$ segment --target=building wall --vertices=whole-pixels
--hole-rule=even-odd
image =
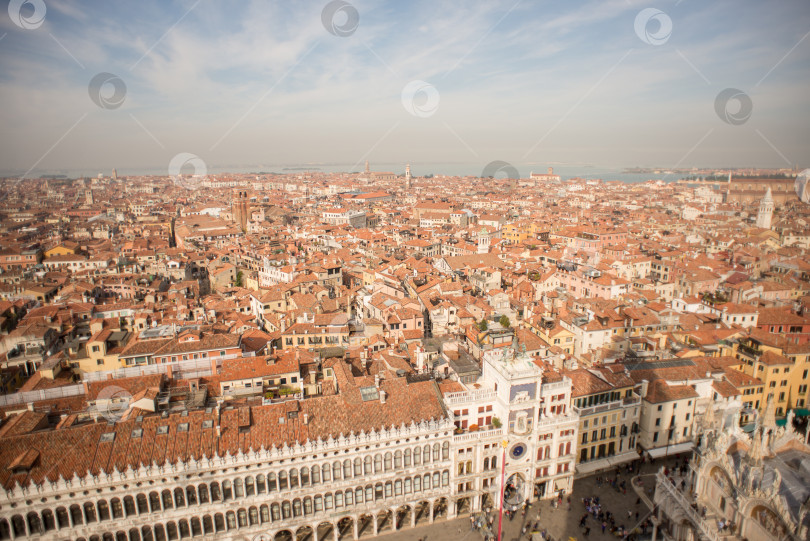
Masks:
[[[596,406],[578,408],[574,409],[580,415],[579,432],[576,457],[578,464],[592,460],[634,451],[636,447],[637,433],[633,428],[639,425],[641,406],[636,396],[634,402],[625,406],[622,400]]]
[[[692,441],[696,399],[690,398],[655,404],[642,400],[642,409],[640,421],[640,427],[639,444],[645,449],[660,448],[683,442]],[[673,429],[672,438],[668,438],[669,427]],[[656,419],[660,421],[656,425]]]
[[[454,492],[451,451],[451,424],[447,419],[363,435],[278,449],[264,450],[233,456],[229,455],[125,472],[114,475],[87,476],[80,482],[63,480],[39,488],[35,502],[25,503],[31,497],[19,488],[1,493],[0,530],[11,528],[17,538],[36,538],[45,541],[69,538],[86,539],[122,533],[128,541],[171,537],[173,532],[180,537],[205,535],[223,539],[250,539],[260,534],[273,536],[284,529],[294,534],[303,527],[315,528],[325,522],[334,526],[346,518],[356,525],[361,514],[375,517],[426,502],[430,512],[441,501],[446,502],[449,516],[455,512],[450,500]]]

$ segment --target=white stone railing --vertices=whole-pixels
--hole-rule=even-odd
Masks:
[[[485,390],[481,390],[465,391],[453,393],[448,393],[444,398],[445,402],[448,406],[481,401],[495,400],[496,396],[495,391],[487,389]]]
[[[111,376],[114,379],[167,373],[169,367],[174,372],[183,372],[191,370],[207,370],[210,375],[211,371],[211,358],[195,359],[183,361],[179,361],[168,363],[161,363],[138,365],[124,367],[113,371],[106,371],[86,372],[83,377],[83,381],[102,381],[109,380]],[[235,356],[227,356],[223,357],[214,357],[215,360],[230,358],[235,358]]]
[[[535,424],[535,430],[542,427],[552,426],[552,425],[569,423],[570,422],[578,422],[579,417],[576,413],[572,413],[567,415],[558,415],[540,418],[542,419]]]
[[[629,399],[623,399],[602,404],[580,408],[572,406],[573,410],[580,416],[585,416],[597,413],[607,412],[608,411],[625,407],[632,407],[637,405],[641,402],[639,397],[635,396]]]
[[[667,494],[675,499],[679,506],[690,518],[696,527],[700,529],[701,534],[711,541],[720,541],[717,532],[713,531],[706,527],[704,521],[698,513],[692,507],[688,499],[676,488],[669,481],[660,470],[656,475],[656,490],[663,487]]]
[[[551,383],[542,383],[541,388],[541,395],[547,394],[546,393],[569,387],[571,385],[571,381],[568,377],[563,377],[562,381]]]
[[[49,389],[30,391],[0,396],[0,406],[20,405],[38,401],[57,399],[62,398],[82,395],[85,393],[83,385],[67,385]]]
[[[83,381],[100,381],[107,380],[111,377],[114,379],[147,375],[167,373],[169,368],[175,373],[183,373],[191,371],[205,375],[211,375],[211,360],[215,361],[219,369],[223,361],[248,357],[255,357],[255,351],[219,356],[213,355],[205,358],[184,360],[167,363],[159,363],[128,366],[110,371],[98,371],[84,373]]]
[[[457,444],[470,441],[474,441],[495,438],[502,439],[505,433],[505,428],[503,427],[486,430],[482,430],[455,435],[453,437],[453,444]]]

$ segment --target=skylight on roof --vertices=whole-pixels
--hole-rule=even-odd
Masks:
[[[363,401],[379,400],[379,392],[377,388],[373,386],[366,387],[360,388],[361,397]]]

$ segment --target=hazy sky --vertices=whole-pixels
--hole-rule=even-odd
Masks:
[[[274,1],[240,2],[140,0],[133,2],[90,1],[14,0],[0,16],[0,171],[32,176],[55,171],[166,168],[179,152],[195,154],[212,169],[296,163],[336,163],[387,162],[484,164],[497,159],[513,163],[683,166],[810,166],[810,4],[806,0],[637,2],[628,0],[560,1],[369,2]]]

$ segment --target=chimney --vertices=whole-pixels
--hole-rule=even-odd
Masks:
[[[213,375],[217,375],[217,364],[216,360],[212,355],[210,358],[210,362],[211,374]]]
[[[380,398],[380,402],[381,404],[385,404],[386,402],[386,393],[384,390],[380,390],[379,393]]]
[[[375,383],[375,388],[376,386],[379,390],[380,384],[380,378],[379,374],[376,374],[374,379]]]
[[[306,425],[307,425],[309,421],[308,415],[309,414],[305,413],[303,415],[303,424]]]

